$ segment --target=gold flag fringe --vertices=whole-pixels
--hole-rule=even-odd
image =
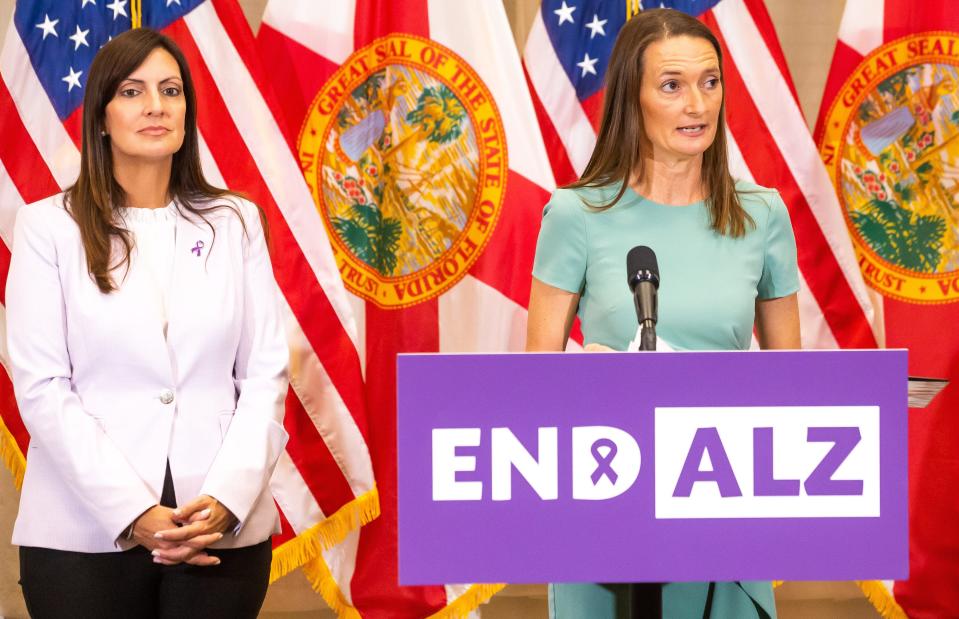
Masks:
[[[505,588],[506,584],[474,584],[465,592],[437,613],[432,615],[427,619],[468,619],[469,615],[481,605],[486,602],[495,594]]]
[[[380,514],[378,491],[376,487],[356,498],[319,523],[278,547],[273,552],[270,579],[271,583],[318,557],[322,558],[322,550],[330,548],[343,540],[351,531],[376,519]]]
[[[885,619],[909,619],[904,610],[898,604],[891,593],[881,581],[856,581],[856,583],[879,614]]]
[[[855,581],[856,584],[883,619],[908,619],[908,616],[882,582],[878,581]],[[783,584],[784,581],[773,581],[773,587],[776,588]]]
[[[16,441],[0,417],[0,457],[6,467],[12,475],[15,486],[18,491],[21,489],[25,472],[26,465],[25,458]]]
[[[324,600],[340,619],[358,619],[362,618],[357,610],[344,596],[330,570],[321,552],[312,560],[303,566],[303,571],[312,587]]]
[[[349,532],[379,516],[379,503],[376,488],[340,509],[330,518],[275,550],[271,581],[275,580],[273,574],[279,574],[276,579],[300,565],[311,586],[324,600],[340,619],[360,619],[361,615],[342,592],[322,554],[319,544],[327,548],[342,540]],[[465,619],[479,606],[506,586],[502,584],[474,584],[465,592],[428,619]],[[335,537],[324,538],[325,533],[319,530],[327,523],[346,512],[356,519],[357,507],[353,504],[361,501],[368,501],[367,510],[359,509],[360,521],[350,520],[351,527],[343,529],[334,527]],[[290,561],[291,568],[280,574],[282,561]],[[316,553],[304,561],[306,556],[311,550]],[[332,540],[327,544],[322,539]]]
[[[321,553],[311,562],[303,566],[303,570],[314,590],[319,593],[340,619],[360,619],[361,616],[355,607],[345,598],[332,575]],[[502,584],[477,584],[471,586],[467,591],[441,610],[427,618],[429,619],[467,619],[472,612],[506,586]]]

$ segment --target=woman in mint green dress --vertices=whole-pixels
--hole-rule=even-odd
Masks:
[[[675,350],[746,350],[754,329],[761,348],[799,348],[798,279],[795,243],[786,207],[776,191],[732,180],[727,163],[720,46],[710,31],[698,21],[676,10],[658,9],[643,12],[623,26],[610,59],[603,116],[594,152],[581,179],[566,189],[557,190],[546,207],[536,253],[530,299],[527,349],[531,351],[564,351],[574,316],[579,316],[587,350],[624,350],[636,334],[637,321],[626,279],[625,256],[632,247],[646,244],[656,252],[660,271],[658,335]],[[770,582],[669,583],[662,586],[662,616],[670,618],[775,618],[776,611]],[[551,616],[557,619],[614,619],[649,616],[656,611],[640,603],[631,585],[557,584],[550,588]]]

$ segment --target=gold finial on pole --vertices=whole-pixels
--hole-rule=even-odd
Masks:
[[[131,28],[138,28],[142,27],[142,0],[131,0]]]

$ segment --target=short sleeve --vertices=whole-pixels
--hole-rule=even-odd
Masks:
[[[556,191],[544,209],[542,223],[538,238],[533,268],[533,276],[544,283],[578,295],[582,290],[585,278],[587,259],[586,215],[582,202],[574,192],[560,189]]]
[[[777,192],[770,206],[771,210],[767,226],[762,276],[758,285],[758,299],[770,299],[788,296],[798,291],[799,285],[796,243],[787,208]]]

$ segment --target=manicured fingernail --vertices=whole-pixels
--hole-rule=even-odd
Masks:
[[[181,513],[179,509],[175,509],[172,513],[173,513],[173,515],[178,517],[179,515],[180,517]]]
[[[162,533],[160,532],[156,532],[153,536],[157,539],[164,539],[164,537]]]
[[[221,562],[219,558],[215,558],[213,565],[219,565]]]
[[[161,563],[161,559],[160,561],[159,557],[154,557],[153,560],[154,563]]]
[[[218,537],[217,540],[223,539],[224,535],[223,533],[218,533]]]
[[[199,513],[204,516],[208,516],[211,512],[210,508],[206,508]]]

